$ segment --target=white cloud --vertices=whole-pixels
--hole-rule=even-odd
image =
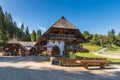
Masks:
[[[20,28],[22,24],[22,22],[17,22],[17,26]]]
[[[31,34],[33,30],[29,29],[30,34]]]
[[[41,31],[43,34],[47,29],[45,27],[39,26],[38,27]]]
[[[16,23],[19,28],[20,28],[20,27],[22,23],[23,22],[19,20],[21,19],[16,18],[18,17],[13,16],[13,19]]]
[[[41,26],[39,28],[44,31],[46,31],[46,28]]]

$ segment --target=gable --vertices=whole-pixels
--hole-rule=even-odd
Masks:
[[[52,27],[55,28],[62,28],[73,29],[77,29],[74,25],[69,22],[63,17],[55,23]]]

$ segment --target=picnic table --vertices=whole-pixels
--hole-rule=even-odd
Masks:
[[[81,63],[84,68],[88,69],[90,63],[91,64],[96,64],[101,67],[100,68],[100,69],[104,69],[106,66],[108,62],[108,61],[103,59],[102,61],[102,59],[98,60],[91,60],[87,59],[89,60],[81,60]]]

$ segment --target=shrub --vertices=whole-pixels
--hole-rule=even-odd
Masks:
[[[85,48],[83,48],[79,51],[81,52],[84,53],[89,53],[89,50]]]
[[[70,58],[75,59],[76,58],[76,54],[74,54],[71,50],[69,54]]]

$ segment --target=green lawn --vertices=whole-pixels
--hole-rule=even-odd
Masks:
[[[88,44],[83,44],[83,48],[85,48],[89,50],[91,52],[95,52],[103,48],[100,47],[100,46]]]
[[[113,48],[108,48],[106,51],[106,52],[111,53],[120,53],[120,47],[115,47]]]
[[[120,62],[120,59],[111,58],[107,58],[109,61],[114,62]]]
[[[97,56],[91,53],[83,53],[77,52],[76,55],[77,56],[90,58],[104,58],[106,57]],[[113,62],[120,62],[120,59],[108,58],[107,57],[108,61]]]
[[[83,53],[77,52],[76,55],[77,56],[90,58],[102,58],[102,57],[94,55],[91,53]]]
[[[83,53],[77,52],[76,55],[77,56],[91,58],[104,58],[106,57],[97,56],[93,54],[92,53],[92,52],[96,52],[100,50],[101,49],[102,49],[100,46],[88,44],[83,44],[83,47],[88,49],[91,53]],[[115,52],[113,53],[118,52],[120,53],[120,48],[111,48],[113,49],[108,49],[107,52]],[[111,62],[120,62],[120,59],[108,58],[107,59]]]

